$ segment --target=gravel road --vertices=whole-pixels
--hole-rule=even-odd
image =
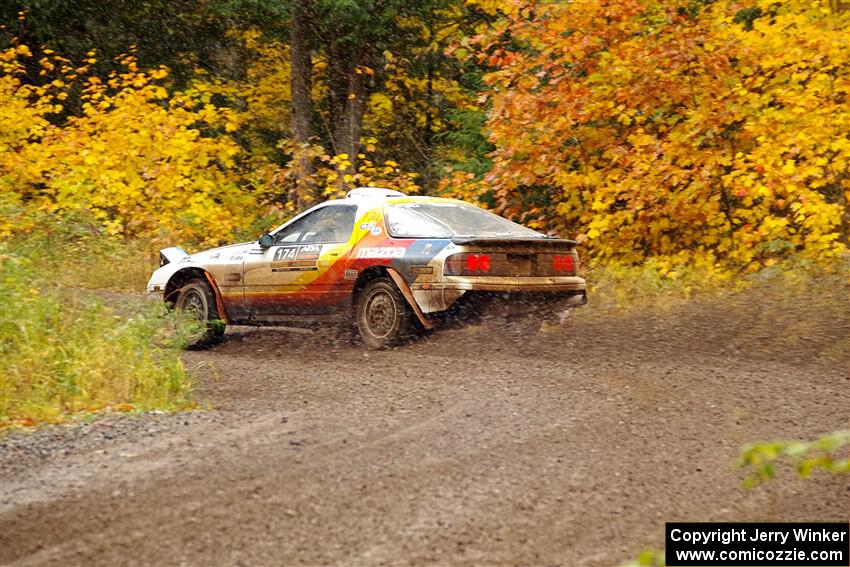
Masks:
[[[778,479],[749,491],[742,489],[743,472],[732,467],[741,446],[747,442],[780,438],[809,438],[850,425],[850,308],[845,287],[828,297],[809,298],[755,293],[689,303],[660,311],[602,312],[589,306],[561,328],[528,339],[489,326],[440,331],[396,350],[373,352],[336,343],[326,335],[270,329],[231,328],[223,345],[184,357],[198,381],[196,395],[203,410],[176,415],[111,416],[96,422],[9,434],[0,440],[0,562],[4,565],[110,566],[459,565],[612,566],[635,556],[641,549],[662,547],[665,521],[850,520],[850,481],[820,473],[805,481],[782,469]]]

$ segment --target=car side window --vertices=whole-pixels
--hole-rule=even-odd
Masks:
[[[301,244],[340,243],[348,240],[352,232],[356,215],[356,205],[335,205],[324,207],[302,218],[279,232],[275,236],[275,244]]]

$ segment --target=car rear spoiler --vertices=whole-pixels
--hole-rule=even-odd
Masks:
[[[514,246],[518,245],[523,246],[529,245],[538,248],[549,250],[560,250],[566,247],[572,248],[577,244],[576,241],[570,239],[550,238],[497,238],[475,237],[461,237],[452,239],[453,244],[468,246],[493,246],[497,247]]]

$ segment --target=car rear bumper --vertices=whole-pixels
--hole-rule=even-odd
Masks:
[[[463,297],[483,300],[544,305],[554,310],[580,306],[587,304],[586,283],[581,277],[531,278],[505,278],[501,277],[455,278],[448,277],[445,281],[414,283],[412,289],[415,298],[424,313],[430,313],[447,310]]]
[[[509,293],[520,292],[555,293],[569,291],[586,290],[586,283],[584,279],[576,276],[548,277],[515,277],[481,276],[468,277],[458,276],[445,276],[443,280],[438,282],[432,282],[414,283],[411,288],[477,291],[505,292]]]

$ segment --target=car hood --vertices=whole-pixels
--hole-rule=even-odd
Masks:
[[[195,253],[188,256],[187,261],[192,263],[199,264],[215,263],[217,261],[230,259],[232,256],[241,254],[253,245],[255,245],[255,242],[247,242],[214,248]]]

